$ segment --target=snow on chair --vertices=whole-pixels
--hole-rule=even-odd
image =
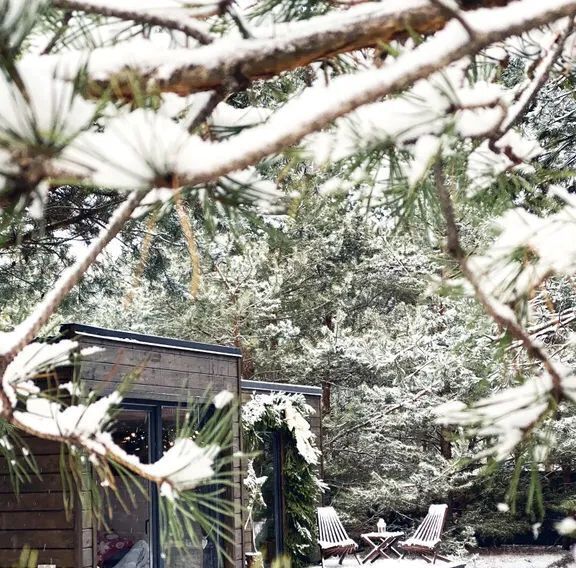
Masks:
[[[436,549],[441,541],[441,535],[446,519],[448,506],[444,504],[434,504],[429,507],[428,513],[417,529],[413,536],[405,541],[398,543],[398,547],[403,551],[402,558],[408,553],[413,553],[418,555],[428,562],[436,563],[436,558],[449,563],[449,559],[439,555]]]
[[[317,509],[318,531],[318,544],[320,548],[322,567],[324,567],[324,560],[329,557],[340,556],[339,563],[341,565],[346,555],[353,554],[360,565],[360,561],[356,553],[358,546],[356,542],[349,537],[333,507],[321,507]]]

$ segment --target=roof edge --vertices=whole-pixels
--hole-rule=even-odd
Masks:
[[[127,343],[133,343],[151,346],[158,346],[178,350],[192,351],[204,353],[223,355],[239,358],[242,356],[240,349],[220,345],[200,343],[187,340],[173,338],[105,328],[90,325],[74,323],[68,323],[60,326],[60,332],[64,335],[69,337],[75,335],[91,337],[97,337],[110,340]]]
[[[313,396],[322,396],[322,388],[317,386],[293,384],[291,383],[281,383],[266,381],[264,381],[241,379],[241,390],[248,390],[272,392],[284,392],[302,394]]]

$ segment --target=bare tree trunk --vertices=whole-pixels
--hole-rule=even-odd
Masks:
[[[447,427],[442,427],[440,430],[440,448],[441,454],[445,459],[450,460],[452,459],[452,448],[451,437],[452,431]]]

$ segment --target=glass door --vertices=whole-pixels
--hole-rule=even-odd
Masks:
[[[103,506],[104,524],[98,532],[97,558],[99,568],[124,568],[130,566],[141,568],[148,568],[153,565],[152,510],[153,496],[150,482],[139,480],[135,483],[130,481],[130,475],[125,475],[117,468],[114,475],[117,492],[109,491],[107,497],[103,495]],[[150,463],[152,455],[153,417],[153,409],[145,407],[128,407],[122,409],[117,416],[111,433],[114,441],[127,452],[138,457],[142,463]]]
[[[254,460],[254,468],[257,477],[267,477],[262,487],[262,494],[264,505],[257,506],[253,512],[253,527],[256,549],[262,553],[266,565],[269,566],[275,558],[283,554],[284,550],[284,505],[282,499],[282,441],[279,432],[259,432],[261,444],[258,455]]]
[[[210,565],[211,560],[210,555],[214,546],[208,541],[207,536],[199,524],[194,524],[192,532],[184,542],[184,546],[179,546],[171,540],[171,531],[161,531],[164,535],[164,540],[161,544],[162,556],[165,560],[164,565],[171,568],[201,568]],[[161,408],[162,452],[166,452],[173,446],[178,432],[182,430],[182,421],[187,421],[187,429],[192,436],[199,426],[200,419],[197,413],[197,408],[193,407],[184,408],[173,406],[165,406]],[[161,525],[166,522],[161,513],[160,520]]]
[[[217,534],[218,523],[209,523],[202,527],[198,524],[193,525],[193,530],[182,546],[172,541],[170,531],[160,530],[167,520],[163,518],[157,487],[148,481],[138,479],[136,483],[130,481],[131,477],[117,470],[114,476],[118,494],[108,490],[106,498],[102,490],[104,526],[99,530],[97,552],[99,568],[218,568],[217,548],[213,541]],[[199,406],[166,406],[159,404],[130,404],[124,405],[115,419],[111,433],[114,441],[127,452],[138,457],[142,463],[150,463],[159,459],[173,446],[178,433],[182,431],[182,419],[187,421],[186,431],[193,439],[196,431],[204,425]],[[215,515],[214,511],[206,511],[198,504],[199,511],[205,516]],[[215,491],[215,487],[197,488],[198,493]],[[161,543],[161,532],[165,541]]]

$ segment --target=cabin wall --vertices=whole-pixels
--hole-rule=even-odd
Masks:
[[[255,392],[272,392],[272,390],[248,388],[240,390],[240,359],[232,355],[212,353],[98,336],[79,335],[80,348],[95,346],[103,349],[86,357],[77,373],[90,388],[103,395],[115,390],[129,375],[131,385],[128,396],[130,401],[180,403],[204,399],[226,388],[244,402]],[[39,551],[38,564],[53,564],[58,568],[94,568],[96,564],[96,527],[90,512],[89,493],[82,488],[70,515],[66,516],[59,468],[60,446],[55,443],[28,437],[26,441],[37,461],[43,479],[33,479],[22,487],[20,499],[16,499],[9,481],[7,464],[0,459],[0,568],[7,568],[17,562],[21,550],[26,544]],[[251,535],[244,531],[245,514],[242,470],[245,466],[238,457],[233,459],[233,482],[228,496],[234,503],[234,544],[229,546],[228,553],[234,560],[234,568],[242,568],[244,564],[244,551],[249,551]],[[316,410],[316,414],[310,417],[311,427],[321,445],[321,400],[319,396],[306,395],[307,402]],[[242,449],[239,412],[233,423],[233,453]],[[70,380],[69,370],[59,379]]]
[[[54,564],[59,568],[92,567],[92,556],[82,556],[82,538],[85,545],[91,549],[92,544],[91,521],[87,514],[84,520],[86,532],[82,533],[77,529],[82,523],[82,508],[76,506],[67,517],[64,506],[61,477],[59,471],[60,447],[58,443],[22,436],[35,458],[43,478],[32,477],[30,482],[22,485],[19,496],[15,496],[8,473],[8,465],[5,459],[0,459],[0,568],[7,568],[17,563],[25,544],[38,551],[38,564]]]
[[[239,358],[220,354],[213,354],[131,342],[118,342],[107,338],[79,336],[80,347],[97,346],[103,350],[83,358],[81,373],[83,381],[103,395],[112,391],[127,377],[131,375],[131,387],[127,396],[135,400],[185,403],[192,400],[205,399],[208,394],[215,394],[225,388],[240,397]],[[242,481],[240,460],[235,458],[233,462],[233,483],[229,497],[234,501],[234,545],[229,548],[228,553],[234,560],[235,568],[243,567],[243,536]],[[239,452],[241,447],[239,416],[235,417],[233,425],[233,452]],[[89,527],[82,526],[83,533]],[[83,553],[89,554],[88,546]]]

